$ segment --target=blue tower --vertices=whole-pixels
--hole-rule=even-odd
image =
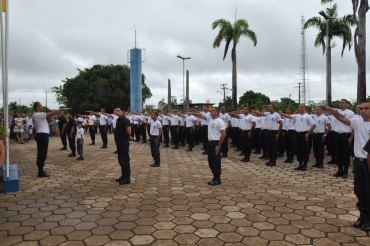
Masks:
[[[130,108],[132,112],[137,112],[142,110],[142,50],[135,47],[135,48],[130,50],[130,103],[131,107]]]
[[[136,38],[136,28],[135,30],[135,47],[129,51],[130,74],[130,109],[132,112],[136,112],[141,111],[143,107],[142,98],[142,49],[137,48],[136,43],[137,45]]]

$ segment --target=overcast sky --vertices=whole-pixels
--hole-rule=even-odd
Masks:
[[[143,72],[146,76],[148,85],[154,96],[146,103],[156,105],[167,93],[167,80],[171,79],[173,86],[172,94],[181,99],[182,94],[182,62],[176,55],[190,56],[191,60],[186,62],[186,69],[190,69],[190,99],[194,102],[204,102],[208,99],[212,102],[218,103],[223,98],[220,92],[220,83],[227,83],[231,89],[231,62],[230,53],[223,62],[224,43],[219,49],[213,49],[212,44],[217,31],[211,29],[211,24],[215,19],[224,18],[233,21],[237,4],[237,18],[245,18],[257,35],[258,43],[256,47],[247,38],[242,38],[237,48],[238,64],[238,97],[248,90],[252,90],[266,94],[272,99],[291,96],[294,100],[298,100],[298,92],[301,34],[301,16],[308,18],[318,15],[318,11],[324,9],[319,0],[141,0],[10,0],[10,58],[9,70],[10,101],[20,101],[24,105],[36,100],[45,101],[45,91],[48,91],[48,105],[53,108],[59,106],[51,92],[51,87],[60,85],[64,78],[77,76],[77,68],[81,69],[98,64],[127,64],[127,51],[134,47],[134,25],[136,25],[139,48],[145,49],[146,61],[143,65]],[[346,98],[355,101],[356,95],[357,67],[353,50],[345,52],[343,59],[340,55],[341,41],[335,39],[336,47],[332,50],[333,82],[333,99]],[[310,100],[318,101],[325,98],[325,58],[322,54],[322,48],[313,48],[313,42],[317,32],[314,28],[306,32],[310,94]],[[352,10],[351,0],[337,0],[340,15],[350,14]]]

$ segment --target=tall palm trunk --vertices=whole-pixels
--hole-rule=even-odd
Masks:
[[[365,102],[366,98],[366,15],[368,8],[367,1],[361,1],[360,6],[358,12],[358,16],[359,20],[357,28],[355,32],[355,52],[357,60],[358,66],[358,72],[357,99],[357,103]]]
[[[234,111],[237,110],[237,68],[236,51],[236,47],[234,46],[232,50],[232,107]]]
[[[329,39],[327,43],[326,58],[326,94],[327,92],[326,98],[326,102],[327,106],[331,107],[332,101],[332,88],[331,90],[332,85],[331,81],[332,75],[331,54],[331,43]]]

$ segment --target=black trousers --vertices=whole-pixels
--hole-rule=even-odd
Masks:
[[[286,130],[282,130],[278,140],[278,154],[280,155],[284,155],[285,151],[285,147],[286,137],[287,132]]]
[[[134,131],[135,135],[135,139],[138,143],[140,140],[140,126],[138,124],[134,124]]]
[[[252,145],[255,149],[256,152],[260,152],[261,150],[261,143],[260,139],[261,129],[259,128],[255,128],[252,135]]]
[[[285,135],[285,148],[288,161],[289,160],[293,160],[295,149],[294,151],[295,145],[295,136],[296,132],[293,130],[288,130]]]
[[[169,144],[169,127],[168,125],[164,125],[162,128],[164,140],[166,146],[170,145]]]
[[[95,137],[96,133],[95,126],[93,125],[89,125],[89,131],[91,139],[92,142],[95,143]]]
[[[129,148],[130,144],[128,139],[124,139],[126,140],[117,140],[117,144],[118,160],[119,163],[121,168],[122,177],[126,178],[130,178],[131,171],[130,166]]]
[[[176,147],[180,146],[179,145],[178,130],[177,132],[178,126],[172,126],[170,127],[171,133],[171,135],[173,143],[175,146]]]
[[[139,127],[140,131],[140,135],[142,139],[142,142],[146,143],[147,141],[146,126],[144,125],[140,125]]]
[[[324,133],[313,133],[312,138],[313,144],[313,148],[314,156],[317,161],[321,161],[324,160],[324,144],[323,137]]]
[[[79,156],[83,157],[83,143],[82,139],[77,139],[77,152]]]
[[[221,149],[221,155],[227,156],[228,152],[229,138],[231,130],[228,126],[228,128],[226,128],[226,135],[222,144]]]
[[[232,144],[235,146],[237,146],[238,142],[237,144],[238,141],[237,140],[237,134],[238,128],[236,127],[231,127],[230,135],[231,141],[232,139]]]
[[[159,136],[150,136],[150,140],[151,154],[155,162],[155,164],[160,165],[160,152],[159,148],[160,144],[158,140],[158,144],[156,141],[158,137]]]
[[[103,146],[107,146],[108,143],[107,132],[108,129],[106,128],[109,126],[105,125],[104,126],[100,126],[100,132],[103,143]]]
[[[187,127],[186,129],[186,133],[187,141],[189,149],[195,148],[194,147],[194,131],[192,127]]]
[[[242,131],[239,127],[237,135],[238,137],[238,145],[237,145],[239,150],[243,150],[244,142],[243,133],[243,129]]]
[[[203,125],[202,128],[202,135],[203,143],[203,147],[205,150],[206,151],[207,151],[208,141],[208,125]]]
[[[70,135],[68,135],[68,141],[70,149],[72,154],[76,154],[76,143],[75,139],[76,135],[74,134]]]
[[[269,160],[273,162],[276,162],[277,156],[277,151],[278,143],[276,139],[276,135],[278,131],[276,130],[269,130],[268,133],[267,144],[266,142],[267,148],[267,152]]]
[[[201,139],[201,130],[200,130],[201,128],[198,124],[195,128],[194,139],[195,139],[195,143],[198,145]]]
[[[45,164],[45,161],[47,157],[48,148],[49,140],[49,134],[47,133],[37,133],[35,137],[35,140],[37,144],[37,159],[36,163],[39,169],[39,171],[42,171]]]
[[[334,131],[330,131],[327,136],[326,139],[326,141],[328,153],[332,158],[334,160],[336,159],[335,152],[335,133]]]
[[[131,129],[132,129],[131,133],[131,137],[134,138],[135,134],[135,132],[134,128],[135,130],[134,126],[136,126],[132,123],[129,125],[131,125]]]
[[[269,137],[269,130],[265,129],[263,129],[261,130],[260,139],[263,153],[263,157],[264,156],[268,157],[268,153],[267,149],[268,151]]]
[[[368,222],[370,222],[370,171],[367,164],[367,160],[362,160],[355,158],[354,159],[353,163],[354,165],[354,192],[357,197],[358,201],[357,206],[361,214],[361,215],[365,215],[367,218]]]
[[[348,141],[349,137],[350,139],[351,133],[345,133],[339,134],[341,133],[335,133],[334,137],[335,145],[335,150],[336,162],[339,168],[344,169],[342,168],[348,169],[350,162],[350,157],[351,149]]]
[[[252,146],[252,138],[249,138],[248,136],[248,132],[249,134],[250,130],[243,130],[241,136],[242,153],[243,153],[246,158],[250,158],[251,154]]]
[[[307,163],[309,160],[309,141],[306,141],[305,136],[308,133],[306,132],[297,132],[296,135],[295,139],[296,153],[298,161],[301,163],[307,164]]]
[[[184,126],[180,126],[179,129],[179,135],[178,133],[179,137],[179,141],[182,146],[185,146],[185,142],[186,138],[185,128]]]
[[[60,132],[60,137],[64,148],[68,147],[67,146],[67,137],[65,129],[63,135],[61,131]]]
[[[220,151],[216,156],[215,149],[217,145],[218,145],[219,141],[208,141],[208,160],[209,166],[213,174],[214,178],[219,178],[221,174],[221,156]]]

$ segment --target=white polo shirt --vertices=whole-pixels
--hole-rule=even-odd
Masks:
[[[95,125],[95,121],[96,119],[95,115],[89,115],[89,125],[91,126]]]
[[[171,126],[177,126],[179,125],[180,117],[178,115],[172,114],[171,115],[170,120]]]
[[[353,129],[354,133],[354,153],[355,157],[365,159],[367,158],[367,152],[363,149],[369,139],[370,133],[370,122],[366,122],[361,118],[356,117],[356,118],[351,119],[351,129]]]
[[[162,125],[158,119],[155,121],[152,120],[152,118],[149,122],[150,126],[150,135],[153,136],[159,136],[160,130],[158,130],[162,128]]]
[[[219,114],[220,120],[221,118],[224,122],[226,128],[228,128],[229,123],[231,120],[231,118],[228,113],[224,113],[224,114],[220,112]]]
[[[108,116],[105,115],[100,113],[99,116],[99,123],[101,126],[105,126],[107,124]]]
[[[282,120],[283,124],[283,128],[282,129],[287,131],[291,130],[295,130],[295,123],[293,119],[289,118],[283,118]]]
[[[351,133],[352,131],[351,127],[350,127],[335,119],[333,123],[335,132],[340,133]],[[355,116],[354,112],[348,109],[345,110],[337,109],[338,113],[342,114],[344,116],[349,119],[351,119]]]
[[[318,115],[314,115],[312,116],[314,121],[315,121],[316,127],[313,132],[316,133],[325,133],[326,129],[326,125],[329,124],[330,124],[329,118],[323,114],[319,116]]]
[[[192,128],[194,126],[194,122],[198,119],[193,115],[188,115],[185,119],[186,123],[186,127],[188,128]]]
[[[275,112],[272,115],[270,112],[266,112],[265,115],[267,119],[266,121],[267,125],[267,129],[271,130],[275,130],[274,131],[279,129],[279,126],[278,121],[280,121],[282,120],[280,115],[279,114]]]
[[[224,122],[219,118],[213,119],[212,117],[208,117],[207,119],[208,127],[208,140],[211,141],[219,141],[221,136],[221,130],[225,130],[226,128]]]
[[[35,112],[33,115],[32,120],[33,120],[36,132],[37,133],[44,133],[49,134],[50,132],[48,123],[46,117],[46,113],[42,112]]]
[[[305,113],[306,114],[295,114],[291,115],[295,123],[295,128],[297,132],[308,132],[312,125],[315,125],[315,123],[311,116],[309,114]]]
[[[245,131],[250,130],[252,127],[252,123],[255,122],[255,119],[253,115],[249,114],[247,115],[243,115],[241,119],[241,125],[242,123],[241,129]]]
[[[76,139],[83,139],[84,134],[84,130],[81,126],[81,128],[77,128],[76,135]]]
[[[254,117],[256,124],[255,128],[258,129],[262,128],[261,127],[261,121],[262,121],[261,117],[255,116]]]
[[[162,115],[162,125],[164,126],[168,126],[169,125],[169,121],[170,117],[167,115]]]

